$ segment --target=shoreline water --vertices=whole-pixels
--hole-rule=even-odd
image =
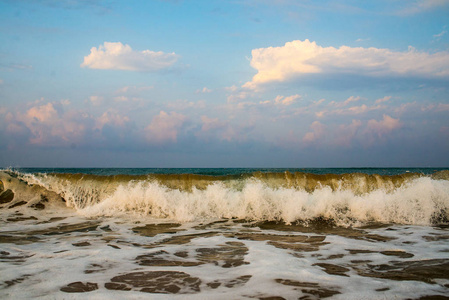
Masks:
[[[182,299],[322,299],[430,299],[444,299],[449,292],[449,224],[448,219],[449,197],[448,170],[430,174],[407,172],[396,174],[365,174],[333,175],[286,172],[258,172],[221,175],[179,174],[84,174],[0,171],[4,192],[10,190],[15,194],[12,200],[0,204],[0,297],[28,299],[66,298],[117,299],[129,298]]]

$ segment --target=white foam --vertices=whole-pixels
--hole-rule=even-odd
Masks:
[[[254,220],[282,220],[288,223],[298,220],[307,220],[320,217],[332,219],[339,225],[354,225],[370,222],[429,225],[437,215],[449,218],[449,180],[435,180],[428,177],[415,178],[394,189],[380,188],[361,195],[349,189],[340,189],[334,190],[326,186],[318,188],[311,192],[299,189],[282,187],[276,188],[270,187],[258,180],[246,180],[238,190],[220,182],[215,182],[202,190],[194,188],[190,191],[183,191],[176,189],[170,189],[154,181],[145,180],[113,183],[103,183],[86,181],[68,182],[55,177],[45,175],[39,176],[29,175],[25,178],[31,183],[36,183],[63,196],[69,206],[76,208],[80,214],[91,217],[100,216],[114,216],[125,214],[144,216],[149,215],[158,218],[168,218],[181,222],[185,222],[221,218],[236,218]]]

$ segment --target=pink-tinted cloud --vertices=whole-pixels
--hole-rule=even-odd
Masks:
[[[378,104],[389,101],[392,97],[390,96],[385,96],[385,97],[378,99],[375,101],[375,104]]]
[[[304,136],[303,138],[303,142],[310,144],[311,143],[315,143],[320,140],[325,136],[327,128],[327,126],[323,124],[318,121],[314,121],[310,126],[311,131],[307,132]]]
[[[351,147],[353,140],[355,139],[358,132],[362,125],[362,122],[359,120],[352,120],[351,124],[347,125],[343,124],[339,125],[336,132],[334,136],[334,140],[333,142],[335,145],[347,148]]]
[[[153,118],[150,124],[146,127],[147,137],[149,141],[157,144],[161,144],[169,142],[176,142],[177,140],[178,132],[186,121],[187,121],[187,117],[185,115],[174,112],[167,113],[162,111]]]
[[[379,140],[383,140],[393,131],[398,129],[403,126],[399,119],[392,118],[388,115],[384,114],[383,119],[379,121],[372,119],[367,122],[366,128],[364,134],[366,140],[365,146],[372,144]]]
[[[28,143],[43,146],[47,146],[70,143],[82,139],[91,119],[89,115],[82,113],[73,111],[65,112],[62,106],[69,103],[65,101],[61,102],[49,102],[43,105],[40,101],[23,113],[18,111],[15,115],[11,114],[9,130],[15,127],[17,130],[17,124],[22,124],[19,126],[24,126],[31,132]]]
[[[105,112],[100,116],[100,117],[96,119],[96,126],[94,126],[98,129],[102,129],[105,125],[111,125],[119,127],[124,127],[128,122],[129,124],[130,120],[128,116],[123,116],[121,115],[117,112],[113,110],[109,110]]]
[[[219,129],[223,129],[227,127],[229,123],[224,121],[221,121],[217,118],[210,118],[206,116],[202,116],[201,118],[202,124],[201,130],[204,132],[206,132]]]
[[[287,106],[292,104],[297,101],[297,100],[301,98],[301,96],[297,94],[289,96],[286,97],[280,95],[275,98],[274,103],[278,105],[283,105]]]

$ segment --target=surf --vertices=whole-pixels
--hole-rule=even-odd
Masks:
[[[367,174],[363,173],[329,174],[315,174],[299,172],[258,172],[221,175],[181,174],[154,174],[132,175],[128,174],[100,175],[77,173],[25,173],[17,171],[5,170],[0,173],[0,179],[3,183],[5,191],[10,190],[15,196],[11,202],[1,204],[3,209],[22,207],[29,208],[58,206],[62,205],[73,209],[80,215],[92,218],[131,215],[142,217],[146,216],[183,222],[217,219],[235,219],[285,222],[289,224],[300,222],[306,224],[318,219],[340,226],[358,226],[372,222],[421,225],[446,224],[449,219],[449,171],[441,171],[428,175],[417,173],[405,173],[394,175]]]

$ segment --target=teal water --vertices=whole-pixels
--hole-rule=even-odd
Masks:
[[[14,168],[14,170],[24,173],[69,173],[74,174],[79,173],[97,175],[134,175],[157,174],[192,174],[216,176],[229,175],[250,174],[258,172],[269,173],[282,173],[287,171],[292,173],[296,172],[316,174],[334,174],[357,173],[385,175],[395,175],[407,173],[416,173],[428,175],[442,170],[446,170],[449,168]]]

